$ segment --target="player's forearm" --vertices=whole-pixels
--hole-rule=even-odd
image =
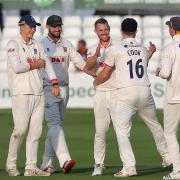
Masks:
[[[89,75],[93,77],[96,77],[97,76],[96,73],[95,69],[88,70],[86,67],[86,65],[83,69],[84,72]]]
[[[52,83],[52,81],[56,83],[58,83],[57,78],[51,63],[50,64],[49,59],[46,59],[46,63],[45,70],[46,71],[48,76],[51,81]]]
[[[153,56],[154,52],[153,52],[149,50],[147,51],[148,55],[148,59],[149,61],[152,56]]]
[[[105,73],[102,71],[97,77],[94,81],[93,83],[95,87],[96,86],[97,86],[105,82],[109,79],[110,75],[110,74]]]
[[[20,59],[16,59],[19,57],[13,57],[15,58],[11,57],[11,64],[15,73],[17,74],[22,73],[28,72],[30,69],[30,65],[28,63],[24,63],[20,61],[18,60]]]

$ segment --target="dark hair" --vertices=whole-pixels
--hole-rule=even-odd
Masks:
[[[82,43],[85,47],[86,45],[86,41],[83,39],[81,39],[77,42],[80,43]]]
[[[103,18],[98,18],[100,19],[97,19],[94,25],[95,29],[97,25],[98,24],[107,24],[109,27],[108,21],[107,20]]]
[[[124,19],[121,25],[121,30],[125,33],[132,34],[136,32],[137,30],[137,23],[135,19],[131,18],[127,18],[125,19]]]

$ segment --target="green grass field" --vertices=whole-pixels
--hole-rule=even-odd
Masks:
[[[56,179],[67,180],[79,180],[102,179],[107,180],[114,179],[113,173],[121,169],[122,165],[121,161],[120,161],[115,133],[111,124],[110,128],[107,134],[107,148],[105,164],[106,168],[102,177],[91,177],[94,162],[93,157],[94,126],[93,109],[68,109],[66,115],[64,124],[64,128],[67,141],[72,158],[76,161],[76,165],[71,174],[65,175],[59,167],[58,162],[56,162],[57,167],[59,172],[54,174],[50,177],[43,177],[45,180],[46,178],[54,180]],[[156,149],[154,141],[150,132],[145,125],[137,115],[133,119],[133,126],[131,134],[131,139],[133,147],[137,162],[137,170],[139,175],[137,177],[125,178],[126,179],[132,179],[136,180],[140,179],[147,180],[157,180],[162,179],[162,176],[168,173],[172,168],[167,168],[165,169],[161,167],[161,159]],[[12,131],[13,125],[12,116],[10,110],[0,110],[0,176],[1,180],[5,180],[10,178],[5,171],[5,165],[7,154],[10,135]],[[47,131],[47,129],[45,122],[42,136],[40,142],[39,146],[38,165],[40,165],[42,158],[44,146],[45,135]],[[23,143],[19,156],[18,166],[22,174],[24,170],[25,158],[25,143]],[[162,111],[158,111],[158,116],[162,123],[163,116]],[[25,178],[23,175],[19,177],[15,177],[15,179],[21,179]],[[31,177],[31,179],[39,178],[43,178],[41,177]]]

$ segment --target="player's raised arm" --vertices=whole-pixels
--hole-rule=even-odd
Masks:
[[[161,67],[160,69],[159,76],[164,79],[166,79],[170,78],[170,77],[172,70],[173,65],[175,57],[175,53],[174,55],[173,51],[174,53],[173,49],[170,49],[174,47],[170,47],[169,45],[168,50],[165,48],[162,55]]]
[[[74,45],[70,44],[70,52],[69,57],[70,59],[74,64],[77,68],[83,71],[87,74],[92,76],[95,77],[95,73],[96,72],[92,71],[90,63],[85,63],[85,62],[82,57],[76,50],[73,46]]]
[[[156,51],[156,47],[155,44],[153,44],[150,40],[148,50],[148,58],[149,60]]]
[[[87,69],[91,69],[95,68],[97,64],[97,60],[100,55],[100,52],[101,44],[99,43],[94,54],[91,54],[91,52],[88,52],[88,56],[87,63],[86,62]]]
[[[112,45],[111,48],[110,46],[106,52],[106,57],[103,70],[100,73],[94,81],[93,83],[95,87],[98,86],[98,85],[103,83],[109,79],[114,69],[115,61],[115,56],[117,55],[113,55],[114,53],[115,48]]]

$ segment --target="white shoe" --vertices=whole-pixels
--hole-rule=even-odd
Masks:
[[[179,179],[180,179],[180,170],[179,172],[173,173],[173,172],[167,175],[163,176],[163,179],[166,180]]]
[[[33,169],[26,169],[24,175],[25,176],[49,176],[52,175],[48,172],[43,171],[37,168]]]
[[[172,165],[172,163],[170,159],[168,158],[163,158],[162,167],[166,168],[167,167],[171,165]]]
[[[6,168],[6,172],[7,171],[9,176],[20,176],[20,173],[18,169],[16,168]]]
[[[126,167],[128,168],[123,167],[122,170],[114,174],[114,177],[126,177],[137,176],[137,173],[135,168],[133,167],[134,168],[130,167]]]
[[[53,174],[53,173],[57,172],[56,168],[55,167],[51,165],[48,165],[44,167],[41,167],[41,171],[42,170],[49,173]]]
[[[94,167],[94,172],[93,170],[92,176],[101,176],[102,174],[102,172],[104,168],[104,164],[96,164]]]

